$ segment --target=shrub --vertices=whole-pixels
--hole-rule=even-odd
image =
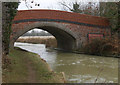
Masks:
[[[94,39],[86,44],[85,46],[84,44],[84,52],[88,54],[97,55],[107,56],[108,55],[118,55],[119,51],[118,53],[118,44],[116,43],[118,43],[115,38],[106,38],[104,39]]]

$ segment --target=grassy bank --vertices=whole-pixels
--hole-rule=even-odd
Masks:
[[[35,36],[31,37],[21,37],[16,41],[19,42],[27,43],[40,44],[45,44],[47,46],[45,47],[49,47],[56,48],[57,46],[57,42],[55,38],[56,37],[48,36]]]
[[[25,51],[18,48],[14,49],[12,49],[11,48],[10,53],[7,58],[8,59],[3,59],[3,82],[10,83],[63,83],[64,81],[62,76],[61,73],[55,73],[52,71],[51,70],[45,61],[40,58],[39,55]]]

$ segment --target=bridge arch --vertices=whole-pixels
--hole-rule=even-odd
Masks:
[[[36,28],[42,29],[47,31],[53,35],[55,37],[56,37],[58,43],[58,47],[67,50],[78,50],[80,49],[89,41],[90,37],[98,36],[99,38],[99,35],[104,35],[104,37],[111,36],[111,31],[109,25],[109,21],[107,18],[94,16],[83,14],[68,12],[64,11],[52,10],[46,10],[42,9],[44,10],[28,10],[18,11],[16,16],[15,17],[13,21],[12,28],[12,33],[10,37],[11,41],[10,43],[10,47],[13,47],[14,43],[21,35],[30,30]],[[92,36],[88,36],[91,34],[92,34]]]
[[[20,30],[13,32],[15,31],[13,31],[11,35],[12,39],[11,37],[10,47],[14,47],[14,42],[21,36],[25,33],[28,32],[28,31],[33,29],[36,28],[44,30],[50,33],[56,38],[58,46],[58,48],[66,50],[76,50],[78,46],[77,47],[78,43],[77,45],[78,41],[78,35],[77,37],[76,33],[73,32],[69,29],[71,28],[66,27],[66,25],[62,23],[50,22],[34,22],[30,23],[29,22],[25,23],[19,24],[14,24],[12,29],[15,30],[16,28],[16,30],[18,29]]]

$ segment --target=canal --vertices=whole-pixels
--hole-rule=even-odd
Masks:
[[[77,54],[73,53],[63,52],[51,49],[46,48],[44,44],[38,44],[20,43],[16,42],[14,45],[17,47],[19,47],[28,51],[39,54],[41,58],[42,58],[47,61],[47,62],[53,71],[58,72],[64,72],[67,82],[72,83],[104,83],[117,83],[118,81],[118,59],[116,58],[109,57],[97,56],[81,54]]]

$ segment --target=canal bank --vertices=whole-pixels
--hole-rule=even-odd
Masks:
[[[4,63],[3,66],[3,82],[6,83],[64,83],[63,75],[60,73],[56,73],[51,70],[45,60],[41,59],[40,56],[34,53],[29,52],[21,49],[20,48],[16,48],[14,49],[10,49],[10,52],[7,58],[3,63]]]
[[[52,49],[46,48],[44,44],[36,44],[24,43],[20,43],[16,42],[14,45],[14,46],[19,47],[23,49],[31,52],[36,53],[41,56],[42,59],[46,60],[47,64],[49,65],[52,70],[59,73],[59,72],[63,72],[65,73],[66,81],[69,83],[96,83],[94,82],[101,83],[117,83],[118,81],[118,59],[116,58],[100,56],[81,54],[72,53],[61,51],[54,50]],[[98,75],[99,73],[99,77]],[[97,82],[96,80],[97,78]]]

